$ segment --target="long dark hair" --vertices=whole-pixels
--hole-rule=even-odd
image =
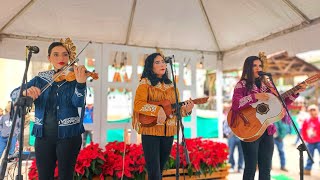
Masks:
[[[246,87],[249,91],[250,90],[253,88],[253,84],[255,80],[253,73],[253,62],[256,60],[260,60],[261,62],[262,68],[263,66],[263,62],[259,57],[255,56],[250,56],[246,58],[244,63],[243,68],[241,79],[246,81]]]
[[[161,56],[161,54],[159,53],[155,53],[151,54],[146,58],[143,72],[141,78],[148,78],[153,86],[157,85],[160,82],[164,82],[166,84],[171,84],[172,82],[168,77],[168,71],[166,70],[165,74],[161,77],[163,78],[158,78],[156,74],[153,71],[153,66],[154,60],[157,56]]]

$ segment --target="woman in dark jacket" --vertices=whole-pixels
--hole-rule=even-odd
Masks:
[[[53,80],[54,75],[69,63],[69,60],[73,60],[75,53],[75,47],[70,39],[68,41],[54,42],[48,47],[48,60],[53,65],[54,70],[45,71],[40,73],[27,83],[27,89],[23,91],[23,95],[32,97],[35,105],[35,122],[32,133],[36,138],[35,143],[36,163],[40,180],[51,180],[54,176],[54,170],[56,166],[56,161],[58,161],[59,180],[69,180],[73,179],[73,174],[77,156],[80,150],[82,141],[81,135],[84,131],[83,118],[85,108],[86,86],[86,81],[87,77],[85,72],[86,70],[84,66],[75,66],[74,71],[76,79],[70,82],[65,80],[58,82],[53,82],[49,88],[42,92],[40,90]],[[11,94],[12,99],[16,100],[20,88],[16,88]]]

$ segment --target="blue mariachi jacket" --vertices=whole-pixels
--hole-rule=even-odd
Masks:
[[[66,138],[79,135],[84,132],[83,120],[85,107],[86,87],[82,87],[75,81],[68,82],[66,81],[60,85],[60,86],[57,90],[57,106],[58,132],[58,138]],[[32,135],[36,137],[43,137],[43,122],[45,113],[45,109],[51,87],[51,86],[46,90],[34,101],[35,107],[35,123],[32,131]],[[40,72],[39,74],[27,83],[27,88],[33,86],[37,87],[41,89],[47,85],[47,84],[53,80],[54,70],[50,70],[48,71]],[[14,102],[18,98],[20,91],[20,86],[12,91],[11,97]]]

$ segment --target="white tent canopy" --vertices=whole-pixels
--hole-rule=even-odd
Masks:
[[[265,51],[267,54],[284,49],[293,54],[309,50],[320,48],[319,38],[320,30],[320,1],[316,0],[303,1],[299,0],[275,0],[271,1],[259,0],[135,0],[79,0],[75,1],[67,0],[1,0],[0,11],[0,57],[23,59],[24,54],[20,50],[27,44],[33,44],[46,49],[49,41],[63,37],[69,37],[80,42],[91,40],[96,43],[121,45],[148,48],[158,47],[164,49],[180,50],[208,54],[223,53],[224,69],[232,69],[241,67],[244,58],[249,55],[256,54],[260,51]],[[46,56],[44,51],[41,55]]]

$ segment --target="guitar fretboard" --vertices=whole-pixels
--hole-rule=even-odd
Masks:
[[[300,87],[299,85],[296,86],[290,89],[282,94],[281,95],[282,98],[284,99],[288,97],[301,88]],[[306,84],[310,84],[316,82],[319,78],[319,74],[320,76],[319,72],[318,74],[316,74],[306,79],[306,80],[299,84],[305,83]]]
[[[296,86],[292,88],[282,94],[281,95],[282,99],[284,99],[295,93],[296,91],[300,89],[300,86]]]

